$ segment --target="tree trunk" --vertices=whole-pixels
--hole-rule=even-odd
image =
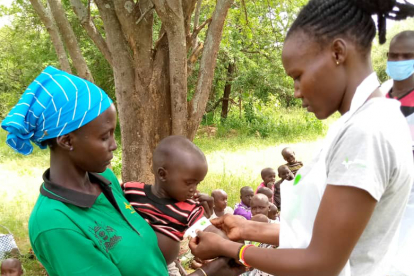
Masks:
[[[188,130],[188,135],[191,140],[194,139],[197,129],[202,119],[206,106],[214,75],[214,69],[221,39],[225,18],[230,7],[234,0],[218,0],[213,14],[212,21],[207,32],[203,53],[200,63],[199,75],[195,93],[189,105],[189,120],[187,128]]]
[[[171,105],[172,133],[174,135],[186,135],[187,113],[187,58],[186,37],[184,21],[183,4],[180,0],[170,0],[166,1],[158,0],[153,0],[157,12],[165,28],[167,36],[169,49],[169,61]]]
[[[217,53],[219,48],[224,21],[228,10],[234,0],[218,0],[213,17],[197,27],[191,28],[191,19],[196,7],[197,0],[141,0],[136,2],[129,0],[95,0],[104,26],[105,35],[99,34],[82,3],[78,0],[70,0],[75,11],[92,40],[103,53],[106,44],[109,54],[104,54],[105,58],[111,57],[115,84],[115,91],[122,138],[122,181],[136,180],[153,184],[152,163],[152,152],[160,140],[171,134],[181,134],[193,138],[205,110],[214,73]],[[190,103],[187,102],[187,64],[195,61],[203,51],[199,76],[198,87]],[[210,23],[204,46],[198,47],[198,52],[192,55],[192,43],[200,30]],[[157,41],[153,41],[153,33],[154,9],[162,23]],[[73,60],[75,54],[70,53]],[[52,2],[57,0],[47,0]]]
[[[76,69],[79,76],[93,82],[93,77],[79,48],[76,37],[65,15],[65,12],[62,6],[61,0],[48,0],[52,14],[54,18],[62,36],[64,42],[73,61],[73,65]]]
[[[39,0],[30,0],[31,3],[35,11],[38,15],[45,26],[51,38],[53,44],[62,70],[67,72],[72,73],[68,58],[65,51],[64,45],[59,34],[59,32],[56,26],[53,18],[43,5]]]
[[[222,107],[221,118],[226,119],[228,114],[229,104],[229,99],[231,92],[232,83],[234,70],[235,66],[233,62],[230,62],[228,66],[228,68],[226,82],[223,95]]]

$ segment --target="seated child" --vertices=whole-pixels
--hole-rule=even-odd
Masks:
[[[259,185],[256,190],[256,194],[261,187],[265,187],[270,188],[274,193],[274,186],[276,175],[274,169],[270,168],[266,168],[261,171],[261,175],[263,182],[259,184]]]
[[[257,190],[256,194],[263,194],[267,196],[269,200],[269,202],[273,203],[274,199],[274,194],[272,190],[266,187],[261,187]]]
[[[23,275],[23,270],[21,262],[18,259],[14,258],[10,258],[3,261],[2,260],[1,267],[1,275],[8,276],[18,276]]]
[[[234,209],[234,215],[239,215],[244,217],[248,220],[252,219],[251,218],[251,216],[250,201],[254,194],[252,188],[248,186],[245,186],[240,189],[240,196],[241,202],[236,204]]]
[[[257,215],[252,216],[251,221],[261,222],[266,223],[268,223],[269,220],[267,216],[263,214],[255,214]],[[254,242],[258,244],[257,245],[261,243],[256,242]],[[251,243],[253,242],[248,242]]]
[[[213,213],[211,217],[209,218],[211,219],[223,216],[225,214],[233,214],[233,209],[229,206],[227,206],[227,198],[228,198],[227,194],[224,190],[220,189],[215,189],[211,194],[211,195],[214,200],[213,209]]]
[[[269,211],[270,210],[270,206],[268,198],[266,195],[258,193],[252,197],[250,204],[251,210],[251,215],[254,216],[258,214],[262,214],[266,216],[267,219]]]
[[[270,203],[270,208],[269,210],[268,217],[273,223],[276,222],[280,221],[279,215],[279,211],[277,207],[275,206],[277,205],[271,204]]]
[[[152,227],[156,233],[158,240],[158,244],[166,260],[166,264],[170,264],[177,259],[180,247],[180,242],[183,238],[185,231],[202,217],[204,212],[204,207],[209,208],[205,201],[210,201],[212,206],[213,199],[206,195],[204,199],[197,197],[197,186],[204,178],[208,169],[206,159],[202,151],[189,140],[182,136],[169,136],[161,141],[156,148],[153,154],[153,170],[155,177],[155,181],[154,185],[149,185],[137,182],[128,182],[121,185],[123,189],[126,197],[134,208]],[[218,229],[211,225],[204,230],[212,231],[218,234],[222,234]],[[195,198],[203,202],[203,206],[195,201]]]
[[[267,198],[267,197],[262,194],[257,194],[251,199],[252,216],[251,220],[254,221],[266,223],[270,223],[270,221],[268,217],[269,209],[269,204],[270,204]],[[266,276],[270,276],[270,274],[268,274],[257,269],[254,269],[249,272],[243,274],[243,276],[262,276],[260,275]],[[259,247],[260,248],[275,248],[275,246],[263,243],[253,242],[251,242],[247,241],[246,244],[253,244]]]
[[[288,167],[289,166],[284,165],[280,165],[278,169],[278,175],[281,179],[275,183],[274,188],[275,186],[274,195],[274,203],[278,209],[280,212],[281,210],[281,203],[280,186],[284,180],[288,180],[289,181],[293,180],[294,176],[293,174]]]
[[[295,156],[295,152],[290,148],[288,146],[281,151],[284,160],[288,162],[284,165],[288,166],[288,167],[293,174],[294,175],[296,175],[296,173],[303,165],[304,164],[300,161],[297,161]]]

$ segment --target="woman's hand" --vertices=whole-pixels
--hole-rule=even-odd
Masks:
[[[223,254],[220,250],[222,242],[226,240],[214,233],[210,232],[197,231],[197,237],[190,240],[189,244],[192,254],[201,259],[204,260],[215,258]]]
[[[242,273],[246,272],[246,268],[244,266],[236,264],[236,263],[233,259],[222,257],[220,257],[213,261],[206,264],[201,267],[206,273],[209,276],[234,276],[242,274]],[[188,275],[191,276],[192,274]]]
[[[212,220],[211,219],[211,223],[218,228],[225,232],[227,236],[230,240],[236,241],[243,240],[243,236],[244,226],[247,222],[247,221],[244,217],[236,215],[231,215],[227,214],[223,216]]]

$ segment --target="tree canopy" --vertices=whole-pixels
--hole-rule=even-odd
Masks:
[[[146,0],[134,1],[122,0],[114,2],[107,0],[55,0],[15,0],[11,7],[0,6],[0,15],[12,15],[13,21],[0,29],[0,117],[4,117],[10,108],[15,104],[27,85],[49,64],[64,69],[63,59],[67,58],[69,71],[92,80],[106,91],[117,102],[120,115],[122,142],[129,145],[128,150],[123,147],[126,172],[123,178],[150,180],[150,162],[152,150],[160,139],[171,134],[182,134],[193,138],[200,123],[222,125],[229,128],[250,126],[255,119],[261,128],[269,118],[267,113],[270,109],[298,106],[299,101],[293,98],[293,84],[285,74],[281,60],[281,52],[285,36],[294,16],[307,1],[275,0],[204,0],[178,1]],[[386,55],[390,38],[400,31],[414,28],[414,20],[394,24],[388,32],[388,43],[380,46],[375,39],[372,52],[373,65],[381,80],[385,82]],[[76,38],[77,46],[89,72],[77,66],[76,55],[69,49],[72,47],[63,33],[58,13],[52,5],[61,3],[61,10]],[[56,26],[64,51],[58,52],[49,27]],[[41,5],[51,19],[50,25],[41,17],[35,3]],[[260,135],[265,136],[267,130],[259,130]],[[118,30],[113,30],[114,24],[118,26]],[[105,11],[109,5],[111,12]],[[137,155],[141,161],[137,162]]]

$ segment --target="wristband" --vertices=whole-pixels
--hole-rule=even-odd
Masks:
[[[244,259],[245,255],[245,252],[248,247],[255,246],[251,244],[247,244],[249,245],[243,245],[239,250],[238,256],[239,258],[239,262],[243,264],[244,266],[249,267],[251,266],[247,264]]]
[[[197,236],[196,231],[201,231],[205,230],[208,226],[212,225],[210,221],[205,217],[203,217],[200,219],[188,229],[187,230],[184,235],[184,238],[187,238],[188,236],[192,236],[190,237],[194,238]]]

